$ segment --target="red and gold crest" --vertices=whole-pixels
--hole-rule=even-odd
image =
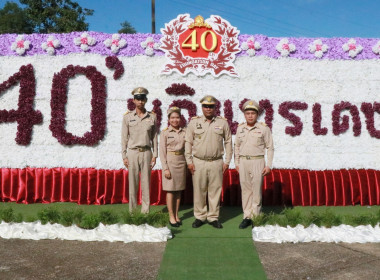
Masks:
[[[194,20],[190,18],[190,14],[182,14],[164,26],[166,27],[160,30],[163,35],[161,39],[161,48],[169,60],[162,72],[164,74],[171,74],[174,70],[182,75],[186,75],[189,73],[193,73],[198,76],[202,76],[210,72],[215,77],[225,74],[232,76],[238,76],[233,63],[236,53],[240,52],[238,37],[239,31],[227,21],[218,16],[212,15],[209,19],[205,20],[201,15],[197,16]]]

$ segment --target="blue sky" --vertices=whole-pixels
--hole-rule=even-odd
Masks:
[[[206,18],[211,14],[220,15],[240,30],[240,34],[261,34],[273,37],[291,36],[298,37],[359,37],[380,38],[380,29],[379,0],[262,0],[258,1],[254,0],[221,0],[217,1],[211,0],[156,0],[156,30],[157,34],[164,25],[179,14],[188,13],[193,17],[199,14]],[[90,25],[90,30],[111,33],[115,33],[120,27],[120,23],[127,20],[141,33],[151,33],[151,0],[137,0],[133,1],[127,0],[76,0],[82,7],[94,9],[94,15],[87,18]],[[0,0],[1,8],[4,4],[5,0]]]

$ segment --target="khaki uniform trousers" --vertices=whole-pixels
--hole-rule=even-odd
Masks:
[[[204,221],[207,219],[208,223],[219,219],[219,205],[222,187],[223,175],[223,159],[219,159],[214,161],[207,161],[198,159],[194,157],[193,162],[195,167],[195,171],[193,176],[194,210],[194,214],[195,218]],[[208,192],[208,203],[209,207],[207,212],[207,208],[206,197]]]
[[[141,213],[149,213],[150,201],[150,188],[151,168],[152,152],[149,150],[142,152],[137,151],[139,150],[128,150],[127,156],[129,163],[128,173],[129,187],[129,212],[133,211],[137,205],[137,195],[139,184],[139,173],[141,173],[141,180],[142,202]]]
[[[262,202],[262,187],[263,179],[262,172],[265,166],[265,159],[246,159],[242,157],[239,164],[239,176],[242,194],[242,206],[244,214],[244,218],[251,218],[255,215],[259,215],[261,210]]]

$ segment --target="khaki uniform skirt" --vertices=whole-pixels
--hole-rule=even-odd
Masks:
[[[171,175],[171,179],[167,179],[164,175],[164,169],[162,172],[162,182],[163,190],[168,191],[181,191],[185,189],[186,187],[186,178],[187,166],[186,162],[185,157],[184,155],[176,155],[169,152],[167,154],[167,162]]]

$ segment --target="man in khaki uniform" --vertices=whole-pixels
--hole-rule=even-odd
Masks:
[[[194,215],[196,219],[191,226],[198,228],[207,221],[216,228],[223,228],[219,220],[219,204],[222,187],[223,174],[228,168],[232,155],[232,138],[230,129],[226,119],[219,116],[215,116],[215,107],[216,99],[212,96],[206,96],[199,101],[202,105],[203,116],[193,117],[188,126],[185,139],[185,155],[188,167],[193,176],[194,200]],[[208,192],[208,201],[209,207],[207,212],[206,196]],[[226,152],[225,160],[223,163],[224,148]]]
[[[137,194],[139,183],[139,173],[141,173],[142,206],[141,213],[148,213],[150,204],[150,183],[151,171],[155,164],[158,153],[158,142],[156,122],[156,116],[153,112],[149,112],[144,108],[147,101],[148,90],[142,87],[138,87],[131,92],[134,97],[133,101],[136,106],[135,110],[131,112],[126,112],[123,117],[121,138],[122,156],[124,164],[129,171],[128,175],[129,183],[129,210],[132,211],[137,205]]]
[[[264,123],[258,123],[257,120],[260,109],[259,104],[253,100],[249,100],[243,104],[243,110],[246,122],[239,125],[236,134],[234,149],[234,156],[236,169],[239,173],[240,182],[242,193],[242,205],[244,213],[244,218],[238,228],[243,229],[251,225],[253,216],[260,214],[261,209],[263,176],[265,176],[271,172],[274,150],[272,135],[269,127]],[[267,150],[267,164],[264,158],[266,148]]]

